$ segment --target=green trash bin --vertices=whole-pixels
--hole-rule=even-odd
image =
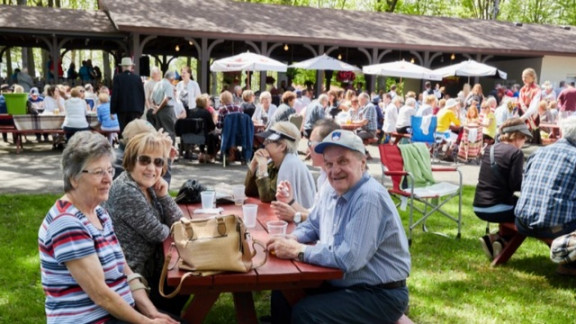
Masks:
[[[7,93],[2,95],[6,98],[5,99],[7,108],[7,113],[11,115],[23,115],[27,114],[27,107],[28,93]]]

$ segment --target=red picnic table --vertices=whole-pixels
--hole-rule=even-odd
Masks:
[[[180,294],[191,294],[195,295],[181,316],[190,323],[201,323],[204,319],[221,293],[232,292],[236,313],[237,323],[258,323],[253,300],[252,292],[266,290],[280,290],[292,304],[304,296],[304,289],[319,287],[323,281],[342,278],[343,274],[341,270],[316,266],[294,260],[282,260],[269,253],[267,262],[261,267],[246,273],[227,273],[202,277],[189,277],[183,283]],[[249,198],[244,202],[258,205],[257,227],[249,230],[251,237],[264,243],[268,242],[268,234],[266,228],[266,222],[272,220],[278,220],[272,211],[269,203],[264,203],[257,199]],[[177,286],[184,272],[175,267],[167,273],[167,285],[172,288]],[[194,210],[201,207],[199,203],[194,205],[179,205],[186,216],[192,218],[203,218],[207,215],[193,214]],[[242,215],[242,207],[234,205],[223,205],[223,215],[230,214]],[[169,238],[164,243],[164,253],[173,253],[172,260],[177,260],[177,251],[169,249],[173,239]],[[264,257],[262,251],[258,251],[255,264]],[[287,234],[295,228],[294,224],[289,224]]]

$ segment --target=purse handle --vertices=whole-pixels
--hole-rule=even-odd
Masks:
[[[164,294],[164,285],[166,278],[168,270],[174,267],[169,267],[172,257],[172,253],[171,253],[174,243],[172,243],[170,247],[169,252],[165,259],[162,269],[161,274],[159,281],[159,292],[162,297],[168,298],[172,298],[179,294],[181,290],[182,285],[185,279],[191,276],[197,275],[197,272],[188,271],[182,276],[178,285],[172,293],[168,294]],[[256,266],[252,265],[251,270],[257,269],[262,266],[267,262],[268,256],[268,251],[263,243],[257,240],[253,240],[252,244],[253,252],[250,259],[252,259],[256,256],[257,252],[255,245],[259,245],[263,248],[264,256],[264,260],[260,264]],[[180,259],[178,256],[178,259],[174,266],[177,264]]]

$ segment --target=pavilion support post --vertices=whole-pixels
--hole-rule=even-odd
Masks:
[[[263,91],[267,90],[266,87],[266,80],[267,74],[265,71],[261,71],[260,74],[260,83],[259,81],[260,86],[260,90]],[[261,44],[261,52],[264,56],[266,52],[267,54],[268,48],[268,43],[264,41]]]
[[[56,36],[52,37],[52,44],[49,50],[51,58],[52,58],[52,72],[54,79],[54,84],[58,84],[60,82],[58,72],[58,64],[61,64],[60,59],[60,49],[58,40]]]
[[[200,88],[207,93],[209,93],[208,83],[209,75],[209,69],[208,64],[210,55],[208,49],[208,39],[204,36],[201,40],[201,44],[199,54],[198,71],[197,71],[199,78],[200,84]]]
[[[368,94],[373,92],[371,91],[375,91],[377,76],[375,75],[369,77],[369,83],[368,81],[366,85]],[[372,55],[370,64],[376,64],[378,57],[378,50],[377,48],[373,48],[372,50],[371,57]]]
[[[316,97],[317,99],[322,92],[323,80],[324,71],[318,70],[316,70],[316,80],[315,87]],[[320,55],[324,54],[325,48],[324,50],[324,45],[321,45],[319,46],[318,55]]]
[[[142,52],[142,50],[140,44],[140,34],[138,33],[134,33],[133,35],[132,33],[131,55],[134,62],[134,73],[139,75],[140,71],[140,59]]]

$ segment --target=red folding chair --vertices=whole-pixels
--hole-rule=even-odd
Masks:
[[[402,201],[397,204],[397,208],[406,198],[409,209],[409,245],[412,241],[412,230],[421,223],[424,232],[427,232],[426,221],[433,213],[438,212],[449,219],[457,223],[458,229],[456,238],[461,238],[462,198],[462,172],[456,168],[435,168],[431,167],[431,172],[457,172],[459,176],[459,180],[458,185],[445,182],[437,183],[421,187],[414,187],[415,179],[411,172],[406,171],[402,155],[400,150],[403,145],[379,144],[379,150],[382,166],[383,177],[390,176],[392,180],[392,187],[388,189],[389,193],[400,198]],[[458,198],[458,213],[457,217],[453,217],[445,211],[441,209],[447,202],[456,197]],[[414,210],[421,214],[420,218],[415,221],[414,216]],[[414,204],[415,201],[423,203],[424,207],[420,208]],[[428,161],[423,162],[430,166],[429,156],[427,156]],[[422,145],[420,144],[404,144],[407,145]]]

